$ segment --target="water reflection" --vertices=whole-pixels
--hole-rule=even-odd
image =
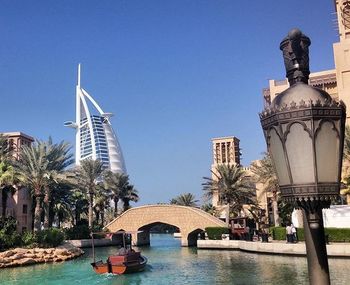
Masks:
[[[33,266],[0,270],[0,284],[41,284],[82,284],[86,285],[97,284],[127,285],[132,284],[153,285],[186,284],[281,284],[308,284],[306,257],[292,257],[265,255],[260,255],[236,251],[212,250],[198,250],[194,248],[181,248],[179,240],[174,239],[169,235],[152,235],[151,246],[142,248],[144,255],[148,257],[149,262],[144,272],[134,274],[117,276],[111,275],[98,275],[94,273],[90,265],[92,257],[91,250],[87,249],[85,255],[81,258],[63,263],[51,264],[44,264]],[[350,284],[350,278],[344,268],[350,267],[350,259],[329,259],[332,284]],[[115,251],[114,247],[97,248],[97,257],[104,259]]]

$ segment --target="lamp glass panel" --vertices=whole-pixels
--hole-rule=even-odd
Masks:
[[[316,146],[316,158],[317,166],[318,182],[338,182],[339,164],[339,138],[337,137],[337,133],[333,126],[334,125],[330,122],[327,121],[322,123],[316,137],[315,148]]]
[[[304,130],[304,126],[299,123],[293,123],[290,128],[290,131],[287,136],[286,141],[286,148],[290,167],[293,181],[293,184],[306,184],[315,182],[314,166],[313,155],[312,140],[308,132]]]
[[[279,185],[289,185],[291,182],[289,178],[286,161],[283,148],[282,142],[277,133],[275,129],[271,129],[270,133],[269,134],[269,149],[275,168],[279,182]]]

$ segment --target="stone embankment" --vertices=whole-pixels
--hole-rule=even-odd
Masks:
[[[287,243],[284,241],[274,241],[266,243],[262,242],[255,242],[239,240],[198,240],[197,245],[198,249],[224,249],[239,250],[248,252],[270,254],[288,255],[305,256],[306,254],[306,248],[304,242],[294,243]],[[350,243],[332,243],[327,245],[327,255],[330,257],[335,257],[350,258]]]
[[[75,258],[82,255],[85,252],[79,248],[73,246],[69,244],[65,244],[56,248],[35,248],[31,249],[19,248],[14,249],[3,252],[0,253],[0,268],[20,266],[41,263],[56,262],[60,262]]]

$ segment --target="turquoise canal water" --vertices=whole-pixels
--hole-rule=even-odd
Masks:
[[[110,275],[96,275],[90,265],[92,254],[91,250],[85,248],[85,255],[77,259],[61,263],[47,264],[7,269],[0,269],[0,285],[15,284],[39,285],[44,284],[56,285],[65,284],[82,284],[86,285],[95,284],[105,284],[122,285],[137,284],[168,285],[177,284],[181,285],[188,284],[258,284],[308,284],[306,258],[251,254],[237,251],[213,250],[198,250],[194,248],[181,248],[179,239],[175,239],[170,235],[151,235],[151,246],[142,248],[143,254],[148,257],[148,266],[144,272],[127,275],[114,276]],[[347,270],[350,266],[350,259],[329,259],[332,284],[350,284],[350,275]],[[97,257],[104,259],[116,250],[112,247],[97,248]]]

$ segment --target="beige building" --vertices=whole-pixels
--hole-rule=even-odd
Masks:
[[[339,42],[333,43],[334,69],[310,73],[309,84],[320,89],[324,90],[330,94],[333,99],[337,100],[341,100],[347,105],[347,124],[350,124],[350,1],[344,0],[334,0],[339,36]],[[289,84],[287,79],[283,79],[281,80],[269,80],[269,86],[263,89],[263,99],[264,107],[268,107],[276,96],[288,88]],[[265,204],[267,212],[271,213],[271,199],[267,196],[260,200],[258,194],[258,200],[261,205]],[[346,165],[345,167],[350,167]]]
[[[328,70],[325,71],[310,73],[309,84],[320,89],[324,90],[330,94],[334,99],[338,100],[338,92],[336,74],[336,69]],[[289,84],[287,79],[277,80],[269,80],[269,87],[263,89],[264,108],[269,106],[275,97],[288,88]]]
[[[342,100],[348,108],[347,117],[347,123],[350,123],[350,1],[344,0],[334,0],[339,32],[339,42],[333,44],[333,48],[335,68],[329,70],[314,72],[310,74],[309,80],[309,84],[326,91],[336,100]],[[235,163],[240,164],[239,140],[234,137],[225,137],[212,139],[213,145],[213,163],[211,168],[213,172],[218,164],[223,163],[233,164]],[[269,86],[263,89],[263,99],[264,107],[268,107],[276,96],[288,88],[289,84],[286,78],[281,80],[269,80]],[[266,210],[266,215],[271,223],[273,220],[272,199],[271,194],[262,191],[264,185],[256,184],[257,197],[258,203],[261,208]],[[227,207],[220,202],[218,193],[214,193],[212,203],[220,211],[220,218],[225,218],[228,212]],[[246,171],[251,174],[249,168],[246,168]],[[216,177],[213,173],[212,178]]]
[[[18,221],[17,226],[17,231],[21,232],[32,229],[32,199],[29,191],[25,188],[20,188],[15,191],[13,195],[8,195],[6,203],[6,216],[13,216]],[[19,132],[10,132],[6,133],[2,133],[3,136],[7,137],[10,147],[14,151],[14,155],[16,159],[18,159],[20,150],[23,145],[30,145],[34,140],[33,138],[23,133]],[[1,199],[0,208],[0,214],[3,211],[2,204],[3,195],[0,195],[0,201]]]
[[[338,26],[339,36],[339,42],[333,44],[333,50],[335,69],[327,70],[318,72],[314,72],[310,74],[309,84],[324,90],[330,94],[334,99],[343,101],[346,105],[348,110],[347,115],[347,123],[349,123],[350,113],[350,35],[350,1],[346,0],[334,0]],[[284,79],[282,80],[269,80],[269,87],[263,89],[263,93],[264,107],[268,107],[274,98],[280,93],[289,87],[288,81]],[[312,60],[312,54],[311,56],[311,62]]]
[[[240,165],[241,158],[240,145],[239,146],[240,140],[233,136],[228,137],[221,137],[212,139],[213,162],[211,166],[212,179],[216,179],[217,170],[217,166],[221,164],[236,165]],[[273,215],[271,194],[263,191],[263,185],[260,183],[256,183],[255,185],[258,204],[261,209],[265,209],[266,216],[272,223],[273,219]],[[224,204],[220,201],[218,192],[213,192],[212,202],[213,206],[217,209],[218,215],[220,219],[226,220],[229,214],[228,206]],[[250,167],[243,167],[244,170],[247,176],[254,176],[250,169]],[[242,215],[249,215],[249,211],[247,209],[250,207],[247,205],[246,209]],[[257,160],[256,163],[260,163]]]

